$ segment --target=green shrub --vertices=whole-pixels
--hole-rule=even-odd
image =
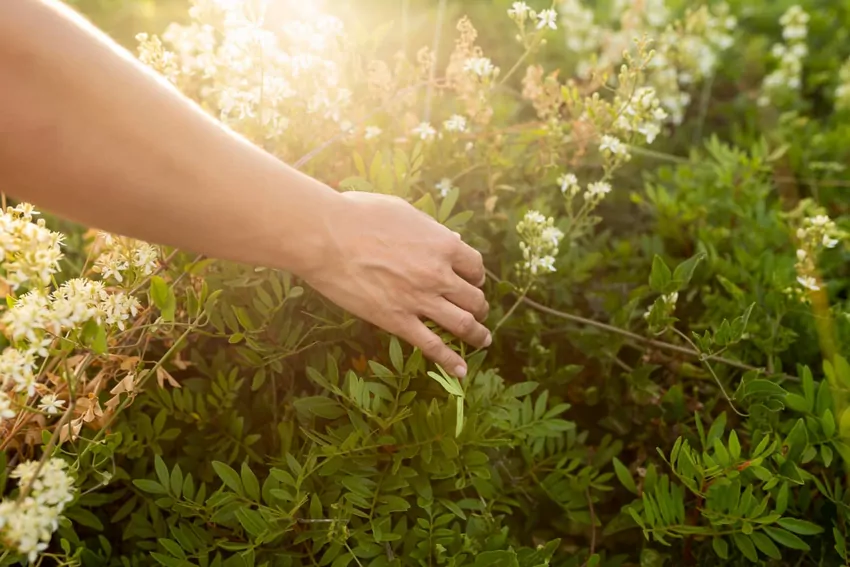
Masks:
[[[254,1],[225,10],[215,2],[198,2],[187,23],[140,39],[140,57],[216,117],[269,151],[343,191],[374,191],[406,198],[481,249],[490,272],[492,347],[473,353],[450,336],[443,336],[470,363],[467,380],[456,382],[407,346],[340,311],[289,274],[206,259],[117,237],[70,232],[61,261],[57,233],[35,240],[30,208],[9,209],[2,218],[4,242],[45,255],[7,254],[0,412],[4,466],[0,512],[1,565],[35,560],[60,564],[182,567],[427,565],[474,566],[845,565],[849,497],[843,483],[850,458],[848,277],[843,173],[847,154],[847,8],[834,3],[774,4],[588,3],[558,1],[560,31],[512,3],[450,3],[444,11],[405,1],[403,25],[361,30],[329,18],[292,23]],[[435,26],[444,40],[417,52],[404,32],[428,42]],[[38,524],[37,538],[22,542],[21,528]],[[464,9],[482,20],[458,21]],[[60,499],[41,497],[54,484]]]

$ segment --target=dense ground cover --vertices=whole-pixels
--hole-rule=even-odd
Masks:
[[[377,191],[405,198],[462,234],[486,256],[494,344],[476,353],[446,336],[470,362],[469,377],[457,384],[406,345],[353,319],[286,273],[224,263],[35,217],[23,204],[0,217],[7,305],[2,315],[5,349],[0,356],[0,429],[5,465],[0,519],[1,565],[31,560],[45,564],[210,566],[383,565],[517,566],[846,565],[849,500],[844,482],[850,456],[848,274],[847,142],[850,131],[850,8],[839,2],[586,2],[420,1],[349,0],[324,4],[226,1],[75,0],[74,4],[188,96],[252,141],[342,191]]]

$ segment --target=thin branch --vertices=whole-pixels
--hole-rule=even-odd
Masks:
[[[585,567],[589,564],[590,560],[595,554],[597,533],[596,532],[596,519],[597,521],[595,510],[589,488],[585,490],[585,494],[589,509],[591,524],[591,540],[588,558],[583,566]]]
[[[768,374],[767,369],[749,365],[736,360],[714,355],[706,355],[690,348],[646,337],[630,331],[609,324],[575,315],[548,307],[525,296],[521,301],[535,310],[583,325],[593,327],[611,333],[623,336],[633,341],[660,349],[677,352],[695,358],[718,362],[742,370]],[[798,377],[781,373],[772,375],[791,381],[799,381]],[[502,281],[495,273],[487,269],[488,276],[496,282]]]

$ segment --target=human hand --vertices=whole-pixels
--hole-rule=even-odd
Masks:
[[[301,275],[317,291],[341,307],[420,348],[425,356],[459,378],[466,377],[467,364],[419,319],[428,318],[473,347],[488,347],[492,339],[489,330],[481,323],[488,317],[489,305],[481,288],[486,278],[481,254],[463,242],[458,235],[399,198],[362,192],[348,192],[335,199],[325,217],[323,254],[320,262]]]

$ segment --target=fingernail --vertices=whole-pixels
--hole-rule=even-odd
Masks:
[[[492,334],[488,333],[488,334],[484,342],[483,347],[485,348],[489,347],[492,343]]]
[[[454,370],[454,374],[458,379],[462,379],[466,377],[467,371],[467,370],[466,366],[462,365],[458,365]]]

